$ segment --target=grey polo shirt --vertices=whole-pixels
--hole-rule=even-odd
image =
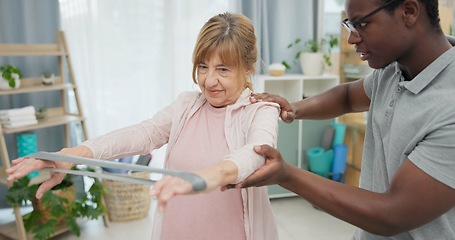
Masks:
[[[400,68],[396,62],[382,69],[376,70],[364,78],[364,89],[371,101],[364,145],[360,184],[362,188],[376,192],[384,192],[389,186],[397,170],[407,158],[429,175],[442,183],[455,189],[455,47],[447,51],[426,68],[411,81],[404,81]],[[416,239],[420,240],[435,239],[455,239],[455,207],[433,221],[417,229],[389,238],[381,237],[357,230],[354,239]]]

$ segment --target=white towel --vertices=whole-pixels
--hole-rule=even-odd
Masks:
[[[33,115],[35,114],[35,110],[34,106],[26,106],[28,107],[19,108],[4,110],[0,110],[0,116],[3,117],[8,117],[26,115]]]
[[[2,126],[5,128],[16,128],[26,126],[37,124],[38,122],[35,118],[34,120],[20,121],[13,122],[7,123],[2,123]]]
[[[0,116],[0,122],[3,123],[7,123],[19,121],[33,120],[34,118],[36,121],[36,117],[33,113],[33,115],[27,115],[9,116]]]

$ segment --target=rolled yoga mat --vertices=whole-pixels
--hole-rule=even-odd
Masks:
[[[334,155],[332,167],[332,180],[345,183],[344,182],[344,176],[346,168],[347,149],[347,145],[343,144],[338,145],[334,146]]]
[[[335,131],[332,147],[336,146],[337,145],[344,144],[344,141],[346,129],[346,125],[339,123],[332,123],[331,125],[334,127]]]
[[[307,155],[309,159],[309,165],[310,171],[326,178],[329,178],[332,168],[332,163],[334,155],[334,151],[331,149],[327,151],[326,151],[321,147],[316,147],[309,149]]]

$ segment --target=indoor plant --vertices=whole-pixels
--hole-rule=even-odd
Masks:
[[[9,205],[16,206],[20,206],[32,201],[33,211],[23,216],[24,225],[27,231],[32,233],[35,240],[48,239],[52,236],[59,224],[64,221],[72,233],[78,236],[80,235],[80,230],[76,220],[82,218],[96,219],[105,213],[105,207],[102,198],[103,194],[107,192],[98,179],[92,178],[94,181],[87,193],[79,199],[74,199],[74,194],[68,198],[68,191],[74,191],[74,185],[72,179],[73,176],[68,174],[61,183],[55,186],[52,190],[45,193],[40,200],[35,199],[35,195],[39,185],[29,185],[30,181],[30,177],[25,177],[15,181],[8,191],[6,198]],[[58,191],[67,193],[62,194],[58,194]],[[95,171],[89,168],[88,171]]]
[[[22,74],[19,68],[16,67],[12,65],[7,64],[5,65],[0,66],[0,70],[3,81],[1,81],[0,87],[3,89],[14,88],[18,88],[20,85],[20,79],[22,78]],[[4,81],[7,81],[8,84],[4,84]]]
[[[302,67],[303,73],[309,75],[318,75],[322,74],[322,70],[325,63],[326,66],[331,66],[332,64],[330,57],[331,55],[331,51],[334,47],[338,45],[338,38],[329,35],[329,39],[323,38],[319,41],[311,39],[303,43],[300,38],[297,38],[287,46],[288,49],[297,49],[294,56],[294,60],[299,60]],[[291,69],[291,65],[286,60],[282,60],[282,64],[286,66],[287,69]]]

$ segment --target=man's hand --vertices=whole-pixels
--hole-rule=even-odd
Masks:
[[[261,101],[274,102],[280,105],[281,111],[280,116],[283,121],[287,123],[290,123],[294,121],[295,117],[295,110],[291,104],[284,98],[278,95],[271,94],[267,93],[260,93],[256,94],[252,93],[250,97],[250,101],[253,103]]]
[[[235,185],[235,188],[245,188],[254,186],[256,187],[275,184],[279,184],[283,182],[288,176],[288,169],[289,165],[282,158],[280,152],[276,149],[268,145],[263,145],[259,146],[254,147],[255,152],[261,155],[265,156],[266,160],[265,165],[260,168],[247,178],[243,181]],[[231,188],[234,186],[228,186],[225,188]]]

